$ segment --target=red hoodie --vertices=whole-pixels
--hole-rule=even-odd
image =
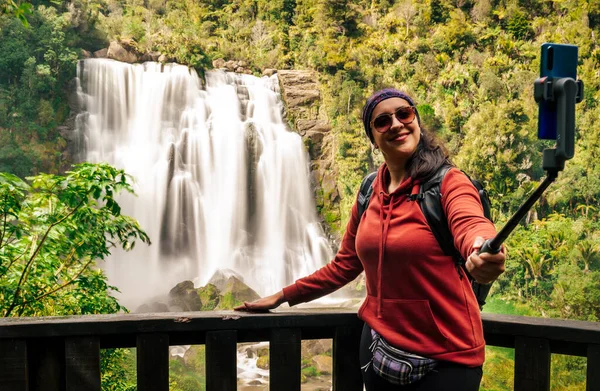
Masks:
[[[394,346],[407,351],[435,359],[453,362],[472,367],[483,365],[485,344],[480,313],[475,296],[462,269],[457,270],[452,257],[445,255],[429,227],[418,203],[410,200],[407,195],[418,193],[419,183],[407,177],[390,195],[386,190],[390,175],[384,163],[373,183],[374,191],[369,205],[359,221],[356,201],[339,250],[332,261],[311,275],[301,279],[283,289],[285,299],[292,305],[313,300],[336,290],[354,279],[364,270],[367,284],[367,296],[357,315]],[[471,182],[462,172],[453,168],[446,175],[441,185],[442,203],[457,248],[466,259],[473,251],[472,246],[476,237],[491,238],[497,233],[492,223],[484,217],[478,194]]]

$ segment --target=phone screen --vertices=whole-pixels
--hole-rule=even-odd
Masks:
[[[577,75],[578,51],[578,47],[574,45],[548,43],[544,43],[541,48],[541,54],[540,77],[558,78],[567,77],[572,78],[576,81]],[[553,104],[541,101],[539,105],[538,139],[557,139],[557,116],[555,107]]]

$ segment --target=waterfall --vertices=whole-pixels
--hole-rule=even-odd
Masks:
[[[78,161],[109,162],[135,178],[136,197],[126,194],[119,198],[123,213],[135,217],[154,243],[150,246],[138,245],[131,253],[113,249],[113,253],[103,266],[111,284],[119,287],[124,305],[135,305],[169,289],[182,280],[194,280],[196,286],[204,285],[217,269],[231,269],[244,276],[244,281],[261,295],[270,294],[328,262],[332,256],[332,250],[319,224],[309,178],[309,160],[301,137],[288,129],[283,120],[277,75],[260,78],[215,70],[206,72],[204,84],[193,69],[175,64],[148,63],[132,65],[105,59],[81,60],[78,67],[78,94],[82,110],[77,116],[75,138]]]

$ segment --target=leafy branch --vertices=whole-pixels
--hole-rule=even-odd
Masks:
[[[105,296],[104,305],[110,305],[113,310],[119,307],[114,298],[110,297],[103,273],[93,269],[94,262],[109,255],[111,247],[120,246],[127,250],[132,249],[137,239],[149,244],[149,238],[134,219],[123,215],[115,197],[122,191],[133,193],[129,175],[106,164],[83,163],[76,166],[64,176],[43,174],[27,179],[29,185],[15,177],[0,173],[0,199],[4,200],[0,208],[1,233],[4,243],[0,243],[0,302],[9,303],[2,312],[2,316],[46,314],[60,296],[67,294],[72,287],[86,295]],[[79,311],[90,311],[88,307]]]

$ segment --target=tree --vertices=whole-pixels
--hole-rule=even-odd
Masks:
[[[406,27],[406,35],[408,36],[409,32],[410,24],[412,20],[418,13],[417,9],[412,0],[404,0],[396,7],[395,12],[404,20]]]
[[[576,244],[576,248],[580,256],[581,261],[584,263],[584,272],[590,272],[590,265],[596,258],[600,252],[600,248],[597,243],[590,239],[586,238]]]
[[[1,0],[0,5],[0,15],[7,14],[12,14],[21,21],[24,26],[28,27],[29,24],[26,16],[32,13],[31,8],[32,8],[31,4],[26,2],[18,3],[13,0]]]
[[[43,174],[28,179],[29,184],[10,174],[0,173],[0,302],[4,303],[0,310],[1,316],[35,316],[57,314],[81,314],[115,312],[122,309],[109,291],[117,289],[108,285],[104,273],[94,265],[96,260],[105,258],[113,247],[119,246],[126,250],[132,249],[137,239],[149,244],[148,236],[131,217],[121,215],[119,206],[114,197],[121,191],[133,193],[129,175],[106,164],[81,163],[63,176]]]
[[[536,247],[528,247],[517,250],[517,256],[521,262],[525,262],[529,268],[530,275],[533,279],[533,285],[536,289],[536,295],[537,293],[537,288],[539,280],[544,277],[544,272],[545,266],[549,259]]]

